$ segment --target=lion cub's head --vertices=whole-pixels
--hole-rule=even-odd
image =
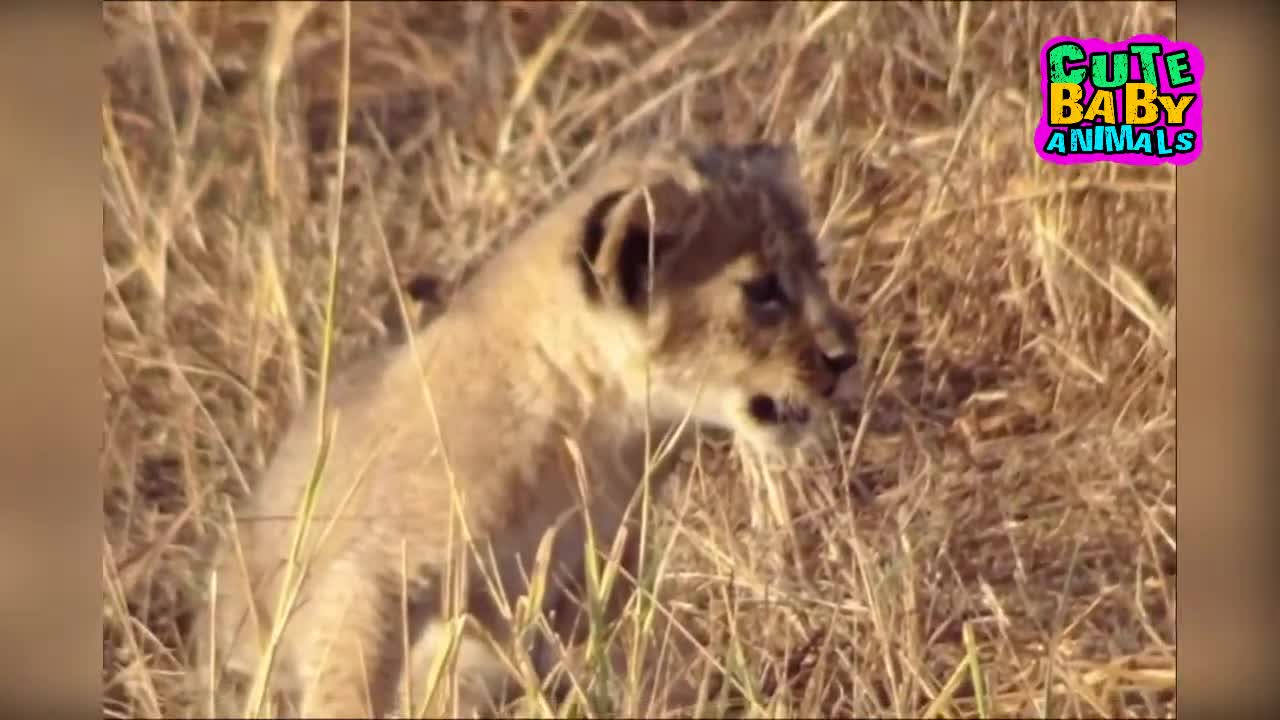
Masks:
[[[599,341],[617,360],[633,393],[642,394],[647,383],[651,412],[672,421],[691,413],[696,420],[730,429],[761,447],[787,447],[812,434],[840,379],[857,364],[856,329],[850,316],[833,302],[823,277],[794,150],[789,146],[752,144],[740,146],[670,146],[625,154],[602,169],[590,187],[590,209],[583,221],[578,261],[583,291],[594,310],[607,318]]]

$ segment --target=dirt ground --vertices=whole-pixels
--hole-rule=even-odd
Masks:
[[[1038,48],[1054,34],[1120,40],[1140,31],[1175,36],[1173,3],[505,3],[352,3],[348,148],[341,189],[337,186],[344,24],[341,4],[109,3],[102,12],[111,50],[103,106],[104,347],[101,355],[107,408],[103,445],[103,711],[106,716],[180,716],[202,712],[185,688],[193,611],[203,586],[203,555],[234,498],[255,480],[319,367],[335,197],[342,192],[334,354],[337,367],[389,340],[385,310],[396,286],[416,279],[432,313],[470,269],[556,196],[577,173],[627,139],[693,132],[726,140],[791,139],[798,144],[838,297],[857,313],[875,393],[845,431],[841,452],[761,477],[724,449],[707,445],[662,507],[662,522],[680,533],[667,570],[684,598],[675,612],[708,631],[748,695],[748,716],[1173,716],[1176,690],[1175,273],[1174,173],[1170,167],[1051,166],[1038,159],[1030,142],[1039,111]]]

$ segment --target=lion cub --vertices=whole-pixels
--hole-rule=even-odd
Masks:
[[[419,704],[429,670],[448,640],[450,620],[465,612],[471,621],[455,650],[459,712],[480,712],[505,698],[513,668],[491,649],[521,645],[539,681],[549,679],[562,660],[556,650],[583,636],[579,614],[588,521],[605,553],[623,531],[618,609],[637,566],[636,529],[627,508],[646,474],[646,450],[693,421],[734,431],[757,448],[787,448],[812,435],[841,375],[857,362],[854,323],[832,300],[823,279],[795,154],[790,145],[669,145],[619,154],[483,267],[440,317],[404,344],[335,378],[328,394],[335,426],[308,532],[300,542],[303,576],[277,643],[270,683],[290,712],[317,717],[385,716]],[[294,426],[235,524],[238,537],[224,544],[201,638],[215,644],[200,651],[219,687],[245,686],[259,667],[275,618],[301,500],[320,446],[315,401]],[[540,609],[554,635],[513,638],[509,610],[531,585],[540,546],[548,552]]]

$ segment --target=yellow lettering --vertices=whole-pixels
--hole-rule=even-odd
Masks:
[[[1125,86],[1125,96],[1124,103],[1125,123],[1133,125],[1151,125],[1156,123],[1159,117],[1159,112],[1155,101],[1156,93],[1155,86],[1145,83],[1130,83]]]
[[[1114,125],[1116,121],[1114,94],[1112,90],[1098,89],[1093,95],[1083,116],[1083,121],[1095,122],[1101,115],[1102,122]]]
[[[1190,94],[1184,94],[1175,100],[1169,96],[1161,95],[1156,98],[1165,110],[1168,124],[1173,125],[1180,125],[1184,124],[1184,116],[1186,111],[1191,105],[1195,97]]]
[[[1052,83],[1050,87],[1050,110],[1049,125],[1070,125],[1079,122],[1083,116],[1083,109],[1080,103],[1083,95],[1083,90],[1079,85],[1068,83]]]

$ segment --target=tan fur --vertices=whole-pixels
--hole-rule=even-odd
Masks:
[[[385,715],[401,709],[407,627],[415,694],[444,639],[450,566],[461,574],[460,607],[476,620],[461,648],[461,707],[483,713],[486,694],[501,695],[505,669],[481,639],[480,628],[505,647],[513,639],[483,577],[495,574],[511,604],[522,594],[543,534],[557,526],[544,611],[555,611],[553,628],[569,642],[576,610],[568,589],[582,586],[587,517],[605,549],[625,524],[633,541],[638,534],[624,511],[645,473],[645,412],[650,414],[654,444],[686,418],[730,429],[761,448],[787,447],[811,435],[838,374],[822,357],[854,352],[853,322],[832,302],[822,280],[793,150],[775,146],[701,147],[676,144],[621,153],[485,266],[439,317],[412,340],[335,377],[329,397],[336,428],[306,549],[311,564],[279,645],[273,683],[300,714],[319,717]],[[217,563],[217,591],[201,632],[215,637],[218,671],[250,677],[260,662],[301,497],[318,452],[317,410],[313,404],[302,413],[237,519],[238,539],[225,543]],[[789,302],[769,320],[748,307],[743,284],[775,271]],[[527,643],[536,672],[545,680],[559,660],[551,643]],[[755,394],[772,400],[757,406],[783,415],[761,420],[750,412]],[[652,275],[647,272],[649,231],[657,241]],[[635,572],[634,541],[624,556],[624,571]],[[596,241],[592,247],[588,221],[599,208]],[[459,516],[478,554],[464,548]],[[642,229],[645,245],[637,256],[635,227]],[[615,613],[628,591],[622,582]]]

